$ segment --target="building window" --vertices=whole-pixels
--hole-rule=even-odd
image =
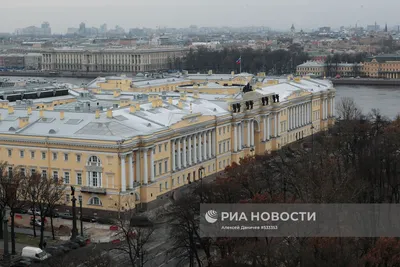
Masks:
[[[20,168],[20,173],[23,175],[25,175],[25,168]]]
[[[20,150],[20,157],[23,158],[24,158],[24,150]]]
[[[11,157],[12,155],[12,150],[10,149],[8,149],[8,156]]]
[[[77,154],[76,156],[76,160],[77,162],[81,162],[81,155]]]
[[[34,175],[36,173],[36,169],[31,169],[31,175]]]
[[[168,172],[168,163],[167,159],[164,163],[164,166],[165,172]]]
[[[168,182],[166,180],[165,184],[165,188],[167,191],[168,187]]]
[[[65,196],[65,202],[68,203],[70,202],[70,196],[71,195],[67,194]]]
[[[70,184],[70,173],[68,172],[64,172],[64,183],[66,184]]]
[[[220,142],[219,145],[219,154],[221,154],[222,150],[221,151],[222,146]]]
[[[160,192],[162,192],[162,184],[160,182],[159,187]]]
[[[227,133],[226,132],[226,127],[224,125],[223,130],[223,134]]]
[[[155,148],[152,149],[153,154],[157,153],[156,152]]]
[[[78,197],[78,201],[81,202],[83,202],[83,198],[80,194]]]
[[[57,153],[55,152],[52,153],[53,157],[53,160],[57,160]]]
[[[47,178],[47,170],[42,170],[42,178]]]
[[[154,176],[158,175],[157,174],[156,169],[156,164],[154,164],[153,167]]]
[[[180,176],[178,176],[177,179],[177,183],[180,184]]]
[[[168,143],[165,143],[164,147],[166,152],[168,149]]]
[[[76,176],[76,182],[78,185],[82,185],[82,173],[77,173]]]
[[[221,135],[221,128],[219,128],[219,135]]]
[[[226,145],[224,141],[223,143],[223,151],[225,154],[226,150]]]
[[[175,184],[174,183],[175,181],[173,177],[171,181],[171,185],[173,188]]]
[[[158,149],[160,153],[162,149],[162,145],[158,145]]]
[[[162,172],[162,164],[160,161],[159,166],[159,174],[163,173]]]
[[[46,153],[44,152],[41,153],[42,156],[42,160],[45,160],[46,158]]]
[[[91,176],[91,186],[96,187],[100,186],[98,174],[98,172],[90,172]]]
[[[93,197],[89,199],[89,205],[94,205],[101,206],[102,204],[102,203],[98,197]]]
[[[53,178],[54,180],[58,180],[58,171],[53,171]]]
[[[31,159],[34,159],[35,157],[35,152],[33,151],[31,151]]]
[[[11,178],[12,178],[13,174],[13,168],[12,167],[8,167],[8,177]]]
[[[64,153],[64,161],[68,161],[69,157],[68,153]]]
[[[211,167],[211,164],[210,166],[209,164],[208,169],[209,174],[211,170],[210,171]]]
[[[219,163],[219,169],[221,169],[221,160]]]

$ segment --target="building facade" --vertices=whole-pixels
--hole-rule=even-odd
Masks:
[[[76,112],[57,106],[58,110],[30,107],[18,108],[7,101],[0,101],[0,158],[8,162],[10,168],[18,168],[23,172],[41,172],[44,177],[62,177],[65,184],[74,185],[87,215],[105,215],[134,208],[147,208],[157,204],[160,199],[171,195],[174,190],[199,179],[201,169],[203,177],[222,171],[233,162],[237,162],[247,155],[264,154],[328,128],[334,121],[335,90],[329,81],[290,77],[286,80],[270,80],[265,78],[253,84],[253,90],[246,93],[221,94],[193,93],[147,93],[145,98],[137,99],[132,92],[120,92],[110,98],[118,97],[123,101],[128,100],[128,105],[118,105],[113,109],[95,109],[90,112]],[[61,210],[71,210],[70,192],[66,191]]]
[[[89,72],[138,72],[168,69],[170,61],[176,58],[184,56],[190,49],[184,48],[156,48],[154,49],[100,49],[96,50],[74,49],[55,49],[43,51],[43,70],[54,71],[66,71]]]

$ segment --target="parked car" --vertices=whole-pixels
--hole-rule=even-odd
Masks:
[[[88,216],[83,215],[82,217],[82,221],[85,222],[95,222],[98,220],[94,217]]]
[[[24,247],[22,250],[21,256],[25,258],[28,258],[34,261],[43,261],[49,258],[49,254],[37,247],[33,247],[27,246],[28,247]]]
[[[29,212],[25,209],[19,208],[20,209],[16,209],[15,208],[14,213],[21,214],[25,214]]]
[[[67,241],[67,242],[62,244],[62,246],[67,247],[70,249],[75,249],[79,248],[79,244],[76,243],[72,241]]]
[[[57,247],[59,248],[65,253],[67,253],[71,251],[71,249],[63,245],[61,245]]]
[[[101,217],[97,218],[97,223],[102,224],[107,224],[111,225],[115,224],[115,221],[113,219],[104,217]]]
[[[45,251],[55,257],[58,256],[60,256],[64,254],[64,251],[60,248],[56,246],[52,246],[45,248]]]
[[[58,213],[59,217],[63,219],[71,219],[71,221],[73,217],[72,214],[68,213]]]
[[[30,226],[31,225],[39,226],[40,227],[42,223],[41,223],[40,219],[37,219],[33,220],[33,218],[30,222]]]
[[[87,239],[81,236],[77,236],[75,240],[71,240],[76,243],[80,246],[82,247],[86,246],[87,242]]]
[[[27,213],[31,215],[35,214],[35,216],[40,216],[40,211],[36,209],[35,210],[29,209]]]

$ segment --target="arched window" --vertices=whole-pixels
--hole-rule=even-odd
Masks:
[[[101,200],[97,197],[92,197],[89,199],[89,203],[87,204],[92,205],[102,206],[102,204]]]
[[[88,165],[91,166],[101,166],[101,162],[100,159],[96,156],[91,156],[88,161]]]
[[[94,167],[101,167],[101,162],[99,157],[95,156],[90,156],[88,162],[87,161],[87,166],[91,166],[92,168],[91,168],[87,171],[87,175],[89,183],[89,186],[94,187],[102,187],[102,173],[101,168],[93,168]]]

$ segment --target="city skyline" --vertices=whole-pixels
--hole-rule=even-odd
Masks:
[[[379,3],[356,0],[350,3],[342,0],[336,1],[336,6],[321,6],[318,0],[310,0],[300,3],[293,3],[289,0],[274,1],[266,3],[254,0],[245,3],[234,0],[227,5],[221,1],[206,0],[199,3],[188,3],[181,0],[174,0],[167,3],[156,0],[136,3],[132,3],[125,0],[115,0],[111,6],[107,0],[96,1],[87,0],[83,6],[76,0],[72,0],[65,3],[56,3],[45,0],[39,0],[34,3],[24,0],[9,4],[0,10],[0,16],[8,23],[0,25],[0,32],[14,32],[15,29],[27,27],[32,25],[39,26],[44,21],[50,22],[53,33],[66,33],[68,27],[78,27],[80,22],[85,22],[88,27],[98,27],[105,22],[111,28],[118,25],[126,29],[147,27],[152,28],[162,27],[183,28],[193,24],[202,27],[215,27],[264,26],[280,30],[288,30],[293,23],[297,30],[317,28],[321,26],[329,26],[337,28],[341,26],[360,25],[364,26],[372,24],[376,21],[383,26],[386,22],[389,26],[399,24],[396,19],[396,9],[400,7],[400,2],[386,0],[387,5],[383,6]]]

